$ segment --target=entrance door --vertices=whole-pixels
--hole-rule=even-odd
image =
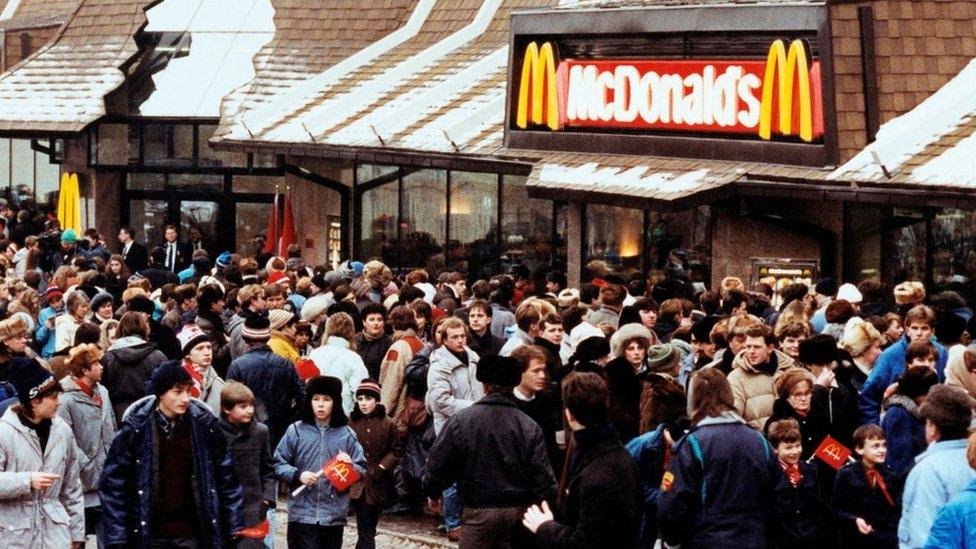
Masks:
[[[200,237],[192,248],[196,249],[204,248],[213,260],[225,250],[215,244],[221,242],[228,242],[224,235],[220,234],[222,225],[220,221],[220,207],[216,201],[194,200],[181,200],[178,205],[180,222],[179,227],[182,242],[190,242],[191,236],[196,237],[195,233],[199,233]]]

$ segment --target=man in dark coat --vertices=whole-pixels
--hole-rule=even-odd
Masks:
[[[138,272],[142,276],[149,279],[152,289],[157,289],[167,284],[180,284],[180,279],[176,274],[166,269],[165,265],[166,259],[166,250],[160,246],[153,248],[150,256],[152,261],[150,266]]]
[[[149,257],[146,247],[140,244],[134,240],[135,236],[134,231],[131,227],[123,226],[119,232],[118,238],[121,244],[120,253],[123,257],[123,261],[131,273],[136,273],[148,267]]]
[[[522,368],[518,361],[509,357],[488,357],[479,363],[475,377],[485,385],[485,396],[471,406],[460,411],[447,420],[429,453],[426,474],[423,480],[424,490],[432,500],[439,500],[444,489],[456,482],[459,497],[464,510],[464,524],[460,529],[460,546],[522,546],[529,534],[519,523],[526,506],[554,498],[556,483],[548,458],[543,430],[521,410],[509,395],[521,381]]]
[[[529,508],[524,515],[523,524],[535,534],[542,547],[629,548],[637,547],[641,518],[642,500],[637,468],[629,453],[623,447],[609,422],[608,387],[599,374],[588,373],[571,373],[563,382],[564,417],[573,431],[576,448],[570,462],[566,488],[560,487],[561,503],[561,521],[557,522],[547,503]]]
[[[476,300],[469,305],[466,318],[470,331],[469,346],[482,358],[498,354],[504,344],[504,340],[493,335],[490,329],[493,311],[491,307],[486,301]]]
[[[177,360],[160,364],[146,385],[152,394],[133,404],[114,439],[102,472],[99,495],[102,506],[103,534],[102,545],[106,547],[202,547],[221,548],[234,546],[234,534],[243,528],[242,489],[236,477],[226,443],[217,419],[206,405],[190,398],[191,376]]]
[[[371,302],[363,306],[360,312],[363,323],[363,329],[356,339],[356,351],[360,356],[369,373],[369,378],[378,379],[381,365],[392,343],[391,339],[386,333],[386,309],[381,303]]]

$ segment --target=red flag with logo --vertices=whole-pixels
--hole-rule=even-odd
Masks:
[[[814,455],[835,469],[839,470],[851,457],[852,452],[829,435],[827,435],[815,451]]]
[[[269,534],[270,530],[269,520],[264,520],[264,521],[254,526],[240,530],[235,535],[242,538],[253,539],[263,539]]]

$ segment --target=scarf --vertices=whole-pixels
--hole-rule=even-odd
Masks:
[[[798,463],[788,464],[780,460],[780,465],[783,472],[791,484],[795,488],[799,485],[803,478],[801,471],[800,471]]]
[[[874,469],[866,469],[865,473],[869,484],[873,489],[880,490],[885,499],[890,506],[894,507],[895,503],[889,491],[882,474],[878,471]]]
[[[193,385],[190,389],[191,396],[199,399],[203,393],[204,383],[204,378],[187,358],[182,363],[185,371],[192,377]]]
[[[94,387],[88,385],[83,381],[81,379],[73,377],[73,380],[83,393],[87,395],[93,402],[96,406],[101,407],[103,403],[101,396],[98,392],[95,392]]]

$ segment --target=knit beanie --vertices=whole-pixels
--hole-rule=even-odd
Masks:
[[[147,394],[153,394],[158,398],[179,383],[188,384],[192,383],[192,379],[189,373],[178,360],[169,360],[162,363],[154,369],[149,379],[146,384],[146,390]]]
[[[269,284],[290,283],[290,280],[285,272],[281,271],[276,271],[271,273],[270,273],[267,279],[267,283]]]
[[[216,266],[220,268],[226,267],[230,264],[231,256],[232,255],[228,250],[219,255],[216,261]]]
[[[155,311],[155,304],[148,297],[142,296],[136,296],[128,301],[126,307],[128,311],[140,312],[149,315],[153,315]]]
[[[91,309],[93,311],[97,311],[101,306],[107,302],[113,303],[113,297],[110,293],[102,291],[95,294],[90,303]]]
[[[356,391],[356,397],[363,395],[371,396],[378,401],[381,397],[381,387],[378,382],[370,378],[367,378],[360,383]]]
[[[69,228],[64,231],[61,235],[61,239],[60,239],[62,243],[68,243],[73,244],[77,242],[77,235],[74,230]]]
[[[270,322],[266,313],[262,312],[249,315],[245,320],[241,335],[244,340],[258,342],[267,342],[270,338],[271,334],[270,327]]]
[[[647,351],[647,362],[648,370],[652,372],[667,372],[673,364],[677,354],[675,346],[671,344],[666,344],[652,345]]]
[[[279,330],[287,325],[294,317],[294,313],[288,311],[283,309],[275,309],[268,312],[271,330]]]
[[[191,350],[196,346],[202,343],[210,341],[210,337],[204,332],[195,323],[191,323],[184,326],[177,336],[183,355],[188,355]]]
[[[11,361],[9,369],[9,382],[14,386],[20,401],[24,406],[29,408],[32,399],[41,397],[53,390],[60,390],[61,386],[55,379],[51,372],[43,368],[36,359],[25,357],[17,357]]]

